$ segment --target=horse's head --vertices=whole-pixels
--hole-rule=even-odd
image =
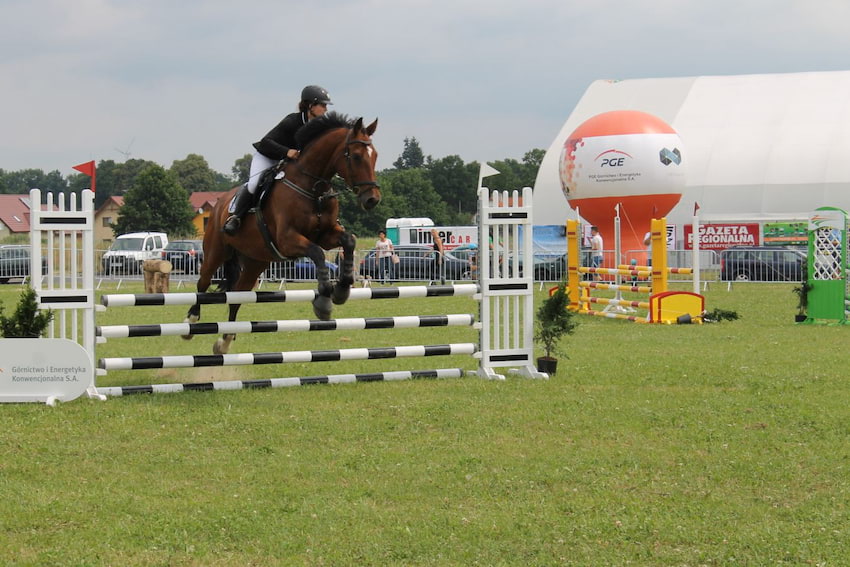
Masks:
[[[376,181],[375,166],[378,154],[371,141],[371,137],[377,127],[377,119],[372,123],[364,128],[362,116],[356,120],[345,138],[345,146],[340,159],[336,164],[337,172],[357,196],[360,206],[366,210],[374,208],[381,201],[381,192]]]

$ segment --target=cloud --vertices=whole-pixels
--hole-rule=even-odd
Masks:
[[[375,142],[381,152],[379,167],[388,167],[402,151],[404,137],[417,137],[426,153],[439,157],[458,154],[466,161],[518,158],[534,147],[546,148],[589,84],[596,79],[843,69],[850,39],[842,27],[850,14],[850,6],[839,0],[823,0],[815,11],[810,3],[793,0],[732,1],[660,0],[653,2],[542,0],[529,2],[456,0],[448,1],[333,0],[319,4],[282,3],[270,0],[183,2],[98,0],[13,2],[4,2],[4,17],[0,24],[0,73],[4,78],[0,167],[9,170],[33,167],[70,173],[70,165],[90,159],[123,159],[121,151],[166,165],[191,153],[203,154],[214,169],[227,173],[235,160],[296,105],[299,90],[307,83],[328,87],[339,111],[381,121]]]

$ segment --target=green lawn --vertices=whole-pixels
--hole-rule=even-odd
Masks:
[[[571,358],[560,361],[558,375],[545,382],[510,377],[505,383],[468,378],[113,398],[106,402],[81,399],[54,407],[17,404],[0,407],[0,563],[12,565],[843,565],[850,554],[847,531],[850,448],[846,345],[850,327],[793,325],[795,300],[790,285],[740,284],[730,290],[716,283],[705,293],[708,306],[738,311],[741,320],[709,325],[646,325],[582,316],[576,334],[564,339]],[[155,371],[109,372],[98,384],[115,385],[460,366],[475,368],[466,357],[344,363]],[[245,335],[235,342],[235,353],[475,341],[470,329]],[[335,308],[337,317],[478,312],[469,298],[352,303]],[[213,337],[197,337],[191,342],[170,338],[114,339],[98,347],[98,357],[208,353]],[[100,324],[178,322],[185,308],[127,308],[98,314]],[[310,318],[308,304],[245,307],[242,319]],[[17,299],[19,286],[0,286],[7,313]],[[206,306],[203,321],[226,320],[225,307]]]

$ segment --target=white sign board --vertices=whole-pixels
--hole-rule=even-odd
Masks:
[[[92,381],[93,371],[88,355],[83,347],[75,342],[67,339],[33,338],[0,338],[0,402],[45,402],[51,405],[56,401],[70,401],[82,395]]]

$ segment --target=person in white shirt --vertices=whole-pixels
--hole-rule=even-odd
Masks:
[[[386,283],[387,279],[393,279],[393,268],[392,257],[394,253],[393,242],[387,239],[385,231],[380,231],[378,240],[375,245],[376,255],[378,265],[379,275],[382,283]]]
[[[597,268],[601,267],[603,259],[603,249],[604,245],[602,237],[600,234],[597,226],[591,226],[591,237],[590,241],[591,247],[591,265],[593,268]],[[599,274],[594,274],[596,280],[600,279]]]

